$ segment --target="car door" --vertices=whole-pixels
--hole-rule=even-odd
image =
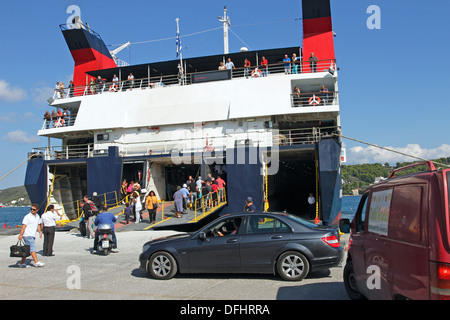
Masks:
[[[371,197],[367,213],[367,226],[365,238],[365,271],[367,279],[365,285],[367,289],[366,297],[369,299],[391,299],[392,277],[393,266],[389,256],[388,235],[393,190],[392,186],[388,188],[382,188],[372,191]]]
[[[247,220],[245,233],[241,234],[240,251],[241,267],[243,271],[266,272],[271,272],[273,268],[273,263],[277,255],[290,239],[292,235],[292,229],[285,223],[279,219],[266,215],[263,214],[259,215],[252,215],[246,216]]]
[[[365,253],[367,245],[365,236],[367,232],[366,216],[370,193],[368,192],[363,195],[361,199],[353,221],[354,225],[354,232],[351,236],[351,241],[350,252],[352,260],[355,278],[358,289],[360,293],[367,297],[368,289],[366,283],[367,279],[366,268]]]
[[[191,240],[187,252],[189,258],[190,272],[232,272],[240,267],[239,245],[241,238],[239,234],[239,227],[242,221],[242,217],[234,217],[232,218],[225,218],[220,220],[212,225],[207,227],[202,231],[206,237],[202,239],[198,236]]]

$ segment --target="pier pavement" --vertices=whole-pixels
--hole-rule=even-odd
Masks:
[[[149,228],[148,216],[144,215],[144,222],[137,224],[131,223],[118,228],[116,233],[119,252],[108,255],[92,254],[93,240],[82,237],[77,228],[69,227],[56,232],[54,248],[55,256],[49,257],[42,256],[43,240],[38,237],[36,241],[38,259],[46,265],[40,268],[33,267],[23,268],[18,267],[19,258],[9,258],[9,247],[17,242],[17,234],[0,234],[0,300],[29,300],[33,299],[56,300],[107,300],[111,299],[136,300],[298,300],[348,300],[343,283],[343,266],[311,274],[300,282],[283,282],[280,277],[272,275],[238,274],[198,274],[178,275],[167,281],[155,280],[139,269],[139,255],[145,242],[179,232],[172,230],[156,230],[156,226],[163,228],[163,222]],[[170,209],[167,210],[168,220],[185,227],[192,218],[191,212],[179,219],[175,218],[170,219]],[[116,225],[120,225],[124,218],[120,207],[115,209],[119,220]],[[346,243],[349,236],[345,236],[340,240]],[[174,224],[166,228],[176,228],[177,224]],[[29,256],[27,263],[32,262]]]
[[[280,277],[272,275],[238,274],[208,274],[178,275],[167,281],[155,280],[139,269],[138,258],[144,243],[150,240],[176,233],[172,231],[141,231],[117,232],[119,252],[106,256],[90,253],[93,243],[92,239],[88,240],[75,231],[56,232],[54,248],[55,256],[49,257],[42,256],[43,239],[36,238],[38,260],[45,263],[44,267],[38,268],[31,266],[27,268],[19,268],[17,262],[21,259],[9,257],[9,247],[17,242],[17,235],[0,236],[0,300],[28,300],[32,299],[71,300],[107,300],[111,299],[136,300],[301,300],[348,300],[342,280],[343,266],[311,274],[301,282],[283,282]]]

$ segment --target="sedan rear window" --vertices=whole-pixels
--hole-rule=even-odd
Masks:
[[[318,226],[313,223],[309,222],[301,218],[294,215],[288,214],[282,214],[286,217],[309,228],[314,228]]]

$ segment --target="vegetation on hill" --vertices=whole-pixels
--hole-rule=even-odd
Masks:
[[[14,187],[2,190],[0,190],[0,203],[1,203],[6,206],[8,205],[19,206],[26,206],[31,205],[31,203],[25,188],[24,186],[20,186],[18,187]]]
[[[342,166],[343,192],[344,195],[353,195],[353,190],[358,190],[360,194],[368,187],[375,182],[375,178],[378,177],[387,178],[393,170],[416,162],[399,162],[394,166],[390,166],[387,162],[383,165],[379,163],[371,164],[345,165]],[[408,169],[397,175],[405,175],[414,173],[424,171],[424,167],[420,166],[414,168]],[[446,158],[435,159],[434,161],[444,164],[450,165],[450,157]],[[438,168],[440,165],[434,165]]]

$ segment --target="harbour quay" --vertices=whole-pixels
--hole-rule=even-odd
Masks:
[[[153,230],[116,232],[119,252],[107,256],[92,254],[93,240],[82,237],[77,230],[56,232],[54,250],[55,257],[42,257],[43,239],[37,237],[36,242],[38,259],[46,264],[39,269],[30,265],[28,268],[19,268],[17,262],[21,259],[9,257],[9,247],[17,242],[17,235],[0,235],[0,300],[173,300],[224,300],[228,301],[237,300],[251,301],[256,300],[348,300],[343,283],[343,265],[323,271],[309,274],[303,281],[297,282],[283,281],[279,276],[271,275],[237,274],[179,274],[167,281],[155,280],[139,269],[138,257],[145,242],[176,233],[175,231],[159,231]],[[347,241],[344,235],[340,241]]]

